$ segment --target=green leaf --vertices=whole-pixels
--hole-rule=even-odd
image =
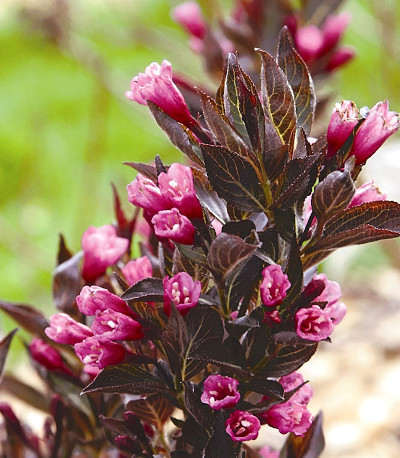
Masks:
[[[6,360],[13,336],[14,336],[18,329],[18,327],[7,334],[0,342],[0,381],[1,381],[4,368]]]
[[[286,76],[273,57],[265,51],[257,50],[261,57],[262,64],[261,75],[261,89],[264,112],[271,122],[275,129],[283,145],[285,144],[289,145],[289,152],[293,150],[294,141],[296,130],[296,116],[294,99],[294,95]]]
[[[148,396],[144,399],[129,401],[125,410],[133,411],[140,419],[146,423],[155,425],[161,432],[164,423],[168,420],[175,408],[166,397],[161,394],[155,394]]]
[[[249,211],[265,211],[265,196],[258,176],[252,164],[245,158],[234,152],[230,152],[226,147],[201,144],[201,147],[206,167],[208,178],[212,187],[217,193],[222,198],[240,210]]]
[[[253,254],[256,250],[257,246],[246,243],[239,237],[235,235],[225,233],[221,233],[213,241],[210,246],[207,258],[210,269],[217,281],[223,283],[228,275],[239,265]]]
[[[149,395],[155,393],[161,393],[166,391],[166,386],[157,378],[147,371],[142,369],[135,364],[125,363],[106,367],[97,376],[93,382],[83,389],[82,394],[95,392],[120,393],[142,395]]]
[[[316,99],[314,87],[312,79],[308,69],[305,63],[294,47],[290,34],[286,26],[281,31],[279,39],[277,58],[279,65],[284,72],[293,91],[297,118],[297,125],[302,127],[307,135],[309,136],[313,122],[316,104]]]

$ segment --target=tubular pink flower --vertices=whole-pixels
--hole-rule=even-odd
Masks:
[[[122,268],[122,272],[129,286],[131,286],[139,281],[152,276],[153,272],[151,264],[149,258],[146,256],[144,256],[131,261],[130,261]]]
[[[359,112],[354,102],[347,100],[337,103],[333,109],[327,132],[327,143],[328,147],[327,152],[327,157],[331,157],[339,150],[346,140],[355,126],[357,125],[359,118]]]
[[[397,131],[400,125],[400,117],[398,113],[389,110],[388,100],[382,102],[378,102],[374,107],[372,107],[364,122],[359,129],[356,134],[350,154],[356,156],[356,164],[362,164],[371,156],[376,152],[385,141],[388,138]]]
[[[308,25],[310,26],[299,27],[295,33],[294,38],[297,49],[299,53],[306,63],[308,64],[318,58],[321,50],[324,44],[324,36],[321,30],[317,26],[313,25]]]
[[[98,286],[84,286],[76,299],[76,300],[79,311],[84,314],[89,316],[93,316],[110,309],[128,315],[132,315],[132,311],[128,306],[125,301],[120,298],[106,289]]]
[[[181,214],[189,218],[202,218],[202,209],[199,201],[197,197],[193,182],[193,174],[191,168],[178,163],[173,163],[169,168],[167,173],[162,172],[158,177],[158,182],[162,196],[169,202],[170,206],[178,209]]]
[[[232,407],[236,405],[240,398],[240,394],[237,389],[239,382],[233,378],[219,375],[211,375],[204,381],[204,390],[201,396],[201,401],[204,403],[209,405],[213,410],[219,410]]]
[[[107,267],[115,263],[125,252],[130,244],[127,239],[118,237],[115,228],[111,225],[106,225],[98,228],[91,226],[85,231],[82,237],[82,248],[84,253],[82,275],[86,282],[90,282],[106,272]]]
[[[241,442],[256,439],[261,426],[258,418],[251,413],[239,410],[235,410],[229,417],[226,421],[225,425],[226,427],[226,431],[234,442]]]
[[[144,336],[141,325],[138,322],[126,315],[112,310],[106,310],[106,311],[96,316],[92,325],[92,329],[95,334],[97,339],[102,342],[105,342],[113,340],[138,340]]]
[[[73,345],[93,335],[92,329],[74,320],[68,315],[64,313],[58,313],[50,316],[50,326],[45,329],[45,332],[48,337],[57,343]]]
[[[298,310],[295,316],[296,326],[296,331],[299,336],[305,339],[313,341],[320,341],[325,339],[330,336],[334,329],[334,325],[330,317],[328,312],[313,304],[311,307]]]
[[[181,4],[174,8],[172,12],[172,16],[175,22],[182,26],[188,33],[199,39],[203,39],[206,33],[207,25],[202,14],[200,7],[196,2],[192,1],[188,1]]]
[[[314,276],[312,280],[319,280],[324,282],[325,287],[321,294],[317,297],[315,299],[316,302],[327,302],[327,306],[332,305],[339,301],[342,295],[341,289],[339,284],[334,281],[328,280],[326,274],[322,273]]]
[[[163,282],[164,290],[164,310],[167,316],[170,316],[171,312],[171,303],[174,303],[181,315],[185,315],[190,309],[197,305],[197,303],[200,297],[201,289],[201,281],[193,281],[190,275],[185,272],[181,272],[170,278],[168,276],[164,278]]]
[[[270,265],[266,267],[262,270],[263,280],[260,287],[260,292],[261,298],[265,306],[274,307],[280,305],[286,296],[287,294],[287,290],[290,288],[291,284],[286,274],[283,273],[280,265]]]
[[[323,27],[322,25],[323,41],[322,52],[326,53],[335,47],[338,43],[349,23],[351,18],[349,13],[344,12],[338,15],[329,15],[324,22]]]
[[[59,352],[40,338],[33,338],[29,346],[29,350],[31,355],[33,359],[46,368],[51,371],[58,370],[69,375],[73,375],[72,371],[70,370],[64,362]]]
[[[266,422],[270,426],[278,429],[281,434],[285,434],[291,432],[299,436],[303,436],[311,425],[313,420],[312,415],[305,405],[297,402],[289,402],[272,406],[268,411],[262,414],[262,417]]]
[[[126,92],[126,97],[129,99],[144,105],[149,101],[155,104],[171,117],[177,121],[189,127],[197,125],[196,120],[192,117],[182,94],[172,80],[172,68],[170,62],[163,60],[161,66],[155,62],[152,63],[146,68],[145,73],[140,73],[132,79],[130,84],[131,90]]]
[[[121,345],[111,342],[101,342],[96,336],[90,337],[81,342],[74,345],[74,348],[77,355],[85,365],[90,366],[97,367],[101,369],[109,365],[117,364],[123,361],[125,357],[126,351]]]
[[[279,383],[283,386],[285,392],[290,392],[304,383],[304,379],[302,375],[298,372],[294,372],[284,376],[279,379]],[[297,402],[300,404],[307,405],[313,395],[313,390],[311,386],[307,383],[300,388],[287,402]]]
[[[343,319],[347,312],[347,308],[345,304],[342,302],[336,302],[336,303],[329,305],[326,306],[324,310],[329,314],[330,318],[335,326],[340,323]]]
[[[160,188],[152,181],[139,173],[133,181],[127,186],[128,198],[129,202],[147,211],[151,215],[153,215],[159,211],[170,208],[168,201],[161,195]]]
[[[195,232],[194,227],[190,221],[186,216],[180,214],[179,210],[175,207],[170,210],[159,211],[151,220],[151,221],[154,226],[154,231],[157,236],[170,239],[172,241],[188,245],[193,244]]]
[[[386,194],[382,194],[377,186],[375,186],[373,181],[370,181],[356,189],[356,191],[349,205],[351,207],[362,205],[363,203],[367,203],[375,201],[382,201],[386,200],[387,196]]]
[[[354,48],[346,47],[341,47],[334,52],[327,63],[325,67],[326,71],[330,72],[340,67],[341,67],[354,58],[355,54]]]

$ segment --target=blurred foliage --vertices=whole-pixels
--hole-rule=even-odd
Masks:
[[[125,187],[134,177],[133,170],[121,165],[124,161],[149,161],[158,153],[167,164],[180,156],[170,145],[145,108],[125,99],[124,93],[129,87],[129,80],[152,61],[171,60],[174,70],[190,77],[193,81],[207,83],[199,61],[187,48],[186,36],[170,19],[170,10],[178,1],[156,0],[83,0],[9,1],[0,4],[0,44],[1,54],[0,77],[0,264],[2,268],[0,295],[2,299],[30,303],[51,313],[51,272],[55,261],[58,233],[62,232],[73,251],[79,251],[81,234],[90,225],[100,226],[112,221],[112,199],[110,181],[114,182],[124,198]],[[343,42],[355,47],[359,57],[333,77],[330,90],[336,94],[335,99],[352,99],[360,106],[374,104],[377,100],[389,99],[393,110],[400,110],[399,72],[400,44],[398,40],[400,25],[400,4],[395,0],[349,0],[342,8],[351,12],[353,19]],[[208,17],[214,9],[217,0],[200,1]],[[9,329],[11,325],[2,315],[1,328]],[[219,1],[220,12],[231,1]]]

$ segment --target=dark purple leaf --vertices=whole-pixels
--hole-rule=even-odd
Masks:
[[[121,296],[122,299],[126,301],[162,301],[164,296],[163,281],[159,278],[147,278],[138,282],[126,290]]]
[[[265,378],[260,378],[252,377],[249,381],[245,383],[240,385],[241,390],[247,391],[251,391],[270,397],[283,400],[284,398],[284,390],[280,383],[274,380],[270,380]]]
[[[238,209],[248,211],[265,211],[265,196],[256,171],[251,163],[245,158],[234,152],[230,152],[226,147],[201,144],[201,146],[207,172],[208,178],[212,187],[220,197],[224,199]]]
[[[57,309],[66,313],[70,313],[77,309],[75,301],[76,297],[80,292],[82,287],[82,281],[79,264],[84,253],[80,252],[57,266],[53,273],[53,282],[52,286],[53,298],[54,303]]]
[[[289,156],[288,145],[281,145],[276,148],[269,150],[265,151],[263,159],[265,169],[267,176],[270,181],[274,181],[282,172],[287,162]]]
[[[11,375],[6,374],[8,375],[4,375],[1,385],[2,390],[21,400],[30,406],[31,406],[48,414],[48,407],[49,401],[46,396],[39,391],[32,387],[26,384],[17,378]]]
[[[127,165],[155,183],[157,183],[157,173],[156,168],[152,165],[147,164],[143,163],[131,162],[124,162],[124,165]]]
[[[57,257],[57,265],[58,265],[66,261],[72,257],[72,252],[68,249],[66,245],[65,240],[62,234],[59,234],[59,245]]]
[[[169,418],[175,408],[166,397],[161,394],[155,394],[148,396],[144,399],[129,401],[127,405],[127,409],[135,413],[140,419],[146,423],[155,425],[160,430],[162,430],[163,425]]]
[[[18,327],[7,334],[0,342],[0,380],[1,382],[3,372],[5,365],[6,360],[11,343],[13,337],[18,330]]]
[[[47,338],[44,333],[44,329],[49,325],[47,320],[41,312],[34,308],[30,306],[22,304],[16,304],[0,300],[0,309],[2,310],[27,331],[32,334],[35,334]]]

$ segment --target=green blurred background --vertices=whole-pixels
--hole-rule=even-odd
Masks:
[[[0,262],[1,269],[0,298],[7,300],[32,304],[51,314],[51,274],[55,261],[59,232],[63,233],[72,251],[79,251],[81,234],[90,225],[100,226],[113,220],[111,182],[115,184],[125,199],[125,187],[134,177],[133,170],[121,164],[125,161],[149,161],[158,153],[166,163],[180,158],[180,154],[171,146],[146,109],[125,99],[124,93],[129,87],[130,78],[140,72],[152,61],[170,60],[175,71],[188,75],[195,81],[206,82],[200,59],[188,51],[186,34],[171,20],[170,9],[180,2],[163,0],[45,0],[3,0],[0,5]],[[331,83],[337,99],[352,99],[360,106],[373,104],[386,98],[390,99],[392,109],[400,111],[399,66],[399,42],[400,6],[398,0],[350,0],[341,8],[352,13],[352,21],[343,42],[356,48],[359,57],[333,77]],[[212,11],[217,0],[200,2],[206,12]],[[0,331],[12,325],[2,314]],[[232,2],[225,0],[219,3],[221,10]]]

